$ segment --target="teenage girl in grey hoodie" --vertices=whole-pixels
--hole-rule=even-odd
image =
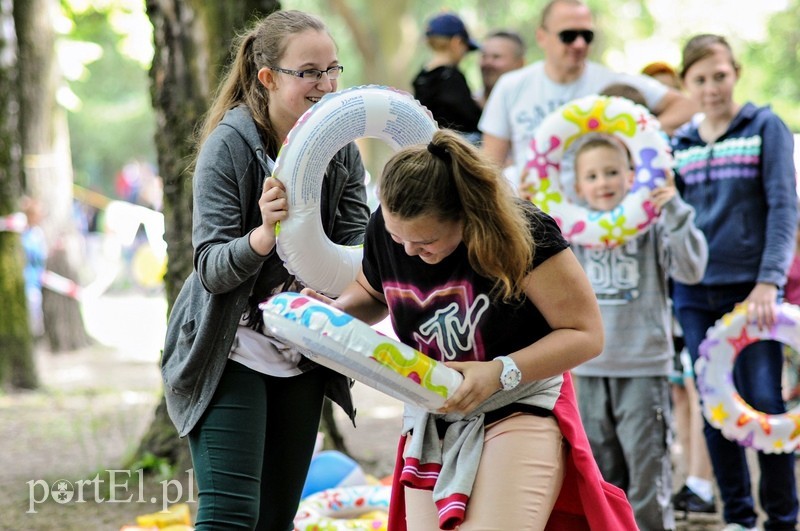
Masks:
[[[194,270],[182,288],[170,316],[162,363],[167,409],[181,436],[188,436],[199,490],[196,530],[227,529],[290,530],[313,451],[324,396],[328,394],[354,416],[347,378],[310,363],[263,331],[257,304],[273,293],[301,288],[284,267],[275,250],[275,224],[288,216],[284,186],[270,175],[278,150],[298,118],[325,94],[335,91],[341,71],[334,42],[320,18],[296,11],[279,11],[265,18],[241,39],[234,62],[210,110],[202,130],[193,181],[193,224]],[[325,234],[335,243],[346,245],[361,244],[368,217],[363,165],[357,148],[352,143],[338,152],[328,166],[322,187],[321,214]]]

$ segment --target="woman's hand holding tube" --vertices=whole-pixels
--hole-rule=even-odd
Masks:
[[[274,249],[276,242],[275,228],[277,223],[286,219],[288,215],[288,201],[283,183],[273,177],[268,177],[264,182],[261,195],[258,201],[263,223],[249,234],[249,242],[254,251],[260,255],[265,256]]]

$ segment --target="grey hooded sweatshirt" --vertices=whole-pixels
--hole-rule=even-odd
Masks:
[[[573,245],[573,250],[585,270],[597,297],[604,325],[605,337],[604,351],[598,356],[572,369],[573,374],[580,376],[629,378],[634,377],[668,376],[672,366],[674,354],[672,338],[672,314],[669,298],[668,277],[686,284],[697,284],[703,277],[708,259],[708,247],[704,235],[694,224],[695,210],[676,194],[664,207],[657,221],[642,234],[620,246],[611,249],[601,248],[595,250]]]
[[[265,178],[269,177],[274,163],[267,156],[254,122],[247,107],[242,106],[229,110],[201,148],[193,179],[193,226],[192,235],[194,269],[182,287],[170,314],[161,366],[167,410],[181,437],[191,431],[210,403],[222,375],[242,314],[248,310],[250,296],[257,279],[271,294],[291,284],[291,277],[274,249],[268,256],[259,256],[249,245],[249,233],[263,222],[258,203]],[[321,215],[324,231],[332,242],[344,245],[361,244],[370,212],[366,202],[365,171],[356,144],[350,143],[339,151],[328,165],[321,192]],[[327,394],[344,408],[351,420],[355,417],[347,378],[331,371]],[[313,370],[328,370],[322,366]]]

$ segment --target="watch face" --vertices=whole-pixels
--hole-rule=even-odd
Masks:
[[[501,378],[501,383],[504,389],[509,390],[515,388],[521,380],[521,373],[518,368],[510,367],[503,371]]]

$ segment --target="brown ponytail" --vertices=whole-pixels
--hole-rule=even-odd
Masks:
[[[393,215],[408,219],[424,215],[432,215],[443,221],[463,221],[463,236],[471,265],[480,275],[494,280],[493,295],[507,301],[523,296],[524,279],[530,270],[534,251],[534,244],[523,204],[514,197],[498,168],[484,159],[475,147],[454,132],[440,129],[434,135],[430,145],[420,145],[407,148],[395,154],[386,164],[382,176],[379,193],[382,206]]]

